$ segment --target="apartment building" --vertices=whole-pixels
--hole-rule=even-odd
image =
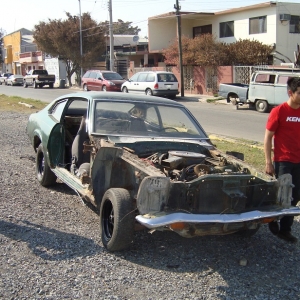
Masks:
[[[297,46],[300,45],[300,3],[286,2],[277,2],[271,1],[254,5],[242,7],[211,13],[204,12],[194,13],[181,11],[181,29],[182,35],[192,38],[199,35],[207,33],[213,34],[218,40],[227,43],[232,43],[241,39],[246,39],[255,40],[273,46],[273,64],[278,65],[282,63],[295,63],[298,50]],[[167,48],[177,37],[177,19],[174,11],[166,14],[151,17],[148,19],[149,53],[161,53],[162,49]]]

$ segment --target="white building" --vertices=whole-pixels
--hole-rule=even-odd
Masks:
[[[182,35],[192,38],[205,33],[211,33],[220,41],[230,43],[243,39],[256,40],[265,44],[272,45],[274,48],[273,54],[274,64],[287,63],[295,62],[295,55],[297,55],[297,45],[300,45],[300,3],[277,2],[271,1],[259,4],[222,11],[214,13],[201,13],[181,12],[181,29]],[[173,12],[148,18],[149,53],[158,53],[169,46],[177,37],[177,19],[174,11]]]

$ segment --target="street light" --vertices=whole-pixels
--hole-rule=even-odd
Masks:
[[[82,28],[81,11],[81,4],[80,0],[78,0],[79,2],[79,18],[80,34],[80,59],[81,63],[80,68],[81,66],[80,73],[80,83],[81,85],[81,80],[83,75],[82,62],[83,51],[82,48]]]

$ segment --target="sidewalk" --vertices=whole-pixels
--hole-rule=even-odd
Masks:
[[[227,100],[225,99],[221,100],[217,100],[218,98],[211,95],[208,95],[184,93],[184,97],[181,97],[180,94],[176,97],[176,100],[185,101],[205,102],[207,102],[207,99],[211,99],[212,100],[216,99],[217,102],[226,104],[230,104],[232,103],[227,103]]]

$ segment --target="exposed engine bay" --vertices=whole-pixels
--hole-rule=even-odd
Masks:
[[[201,176],[209,174],[221,174],[225,175],[242,174],[249,174],[249,170],[236,163],[229,162],[225,157],[218,154],[214,154],[210,157],[200,153],[191,152],[183,151],[169,151],[166,153],[162,153],[158,152],[144,159],[150,161],[153,165],[159,169],[174,181],[179,181],[188,182],[193,180]]]

